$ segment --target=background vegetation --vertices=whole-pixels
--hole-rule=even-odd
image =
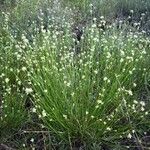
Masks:
[[[150,39],[149,35],[150,27],[150,21],[149,17],[150,9],[150,4],[149,0],[91,0],[82,0],[76,1],[70,0],[56,1],[48,0],[45,1],[37,0],[26,1],[0,0],[0,144],[0,148],[29,149],[87,149],[100,150],[149,149],[150,145],[149,141],[150,131],[150,114],[149,110],[150,104]]]

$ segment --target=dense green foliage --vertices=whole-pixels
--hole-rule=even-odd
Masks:
[[[39,1],[33,0],[31,1],[15,1],[13,7],[10,0],[0,4],[2,7],[0,17],[0,103],[0,141],[17,149],[26,149],[37,148],[39,146],[38,141],[44,142],[39,149],[72,149],[77,148],[102,150],[106,148],[111,149],[143,148],[148,148],[148,142],[146,145],[144,139],[149,137],[150,127],[150,65],[150,51],[149,22],[150,2],[146,0],[141,1],[137,0],[130,1],[126,0],[108,0],[100,1],[94,0],[90,1],[86,0],[74,1],[70,0],[58,1]],[[14,135],[19,136],[18,140]]]

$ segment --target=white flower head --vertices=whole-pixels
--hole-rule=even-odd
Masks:
[[[138,104],[138,101],[136,100],[133,101],[134,104]]]
[[[144,101],[140,101],[140,104],[143,106],[145,106],[145,102]]]
[[[130,13],[134,13],[134,10],[130,10]]]
[[[33,92],[32,88],[26,88],[25,90],[26,94],[29,94]]]
[[[30,141],[33,143],[34,141],[34,139],[32,137]]]
[[[72,86],[71,85],[71,83],[69,82],[65,85],[68,87]]]
[[[133,86],[136,87],[138,85],[135,83],[133,83]]]
[[[9,82],[9,78],[6,78],[5,81],[7,84]]]
[[[121,64],[124,60],[122,57],[120,60]]]
[[[111,128],[109,127],[106,128],[107,131],[111,131]]]
[[[97,100],[98,105],[99,104],[103,104],[102,100]]]
[[[104,16],[101,16],[100,19],[104,19]]]
[[[23,68],[20,70],[25,71],[28,69],[26,67],[21,67]]]
[[[36,108],[33,108],[32,111],[34,114],[36,112]]]
[[[42,116],[44,117],[48,116],[46,114],[46,111],[44,109],[42,112]]]
[[[46,89],[45,88],[44,93],[47,93],[49,91]]]
[[[128,93],[131,97],[133,94],[131,90],[128,90]]]
[[[108,58],[108,60],[111,56],[110,52],[107,52],[107,54],[106,58]]]
[[[133,136],[129,133],[127,136],[127,138],[131,139],[132,137]]]
[[[105,81],[109,78],[106,77],[104,77],[103,80]]]
[[[63,116],[66,120],[67,119],[67,115],[64,114]]]
[[[92,114],[91,118],[93,119],[94,117]]]
[[[94,70],[94,73],[97,74],[98,74],[98,70]]]

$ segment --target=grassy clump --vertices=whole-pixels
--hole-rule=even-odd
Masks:
[[[11,134],[21,126],[27,119],[27,112],[25,109],[25,100],[27,99],[27,95],[25,92],[24,86],[27,85],[26,76],[26,69],[24,66],[24,58],[22,54],[23,52],[21,49],[21,44],[19,48],[19,46],[15,40],[9,32],[7,28],[7,21],[6,21],[1,29],[0,36],[0,88],[0,126],[1,134],[0,141],[2,142],[5,136],[5,138]]]
[[[93,149],[103,149],[108,146],[111,149],[124,147],[129,146],[143,147],[142,142],[143,137],[148,136],[150,124],[149,121],[149,101],[150,69],[149,65],[150,55],[150,42],[146,32],[140,29],[143,24],[142,20],[132,25],[129,21],[120,20],[116,23],[108,23],[104,19],[110,5],[113,13],[121,13],[119,5],[122,5],[121,10],[128,11],[132,9],[129,13],[133,16],[133,12],[136,14],[134,7],[142,9],[141,13],[145,10],[145,6],[140,8],[139,2],[134,5],[130,5],[133,2],[113,0],[105,8],[101,6],[107,1],[92,1],[93,5],[90,5],[90,1],[80,1],[82,4],[77,14],[74,14],[74,9],[70,9],[70,3],[64,10],[62,3],[57,3],[51,1],[41,2],[32,1],[31,6],[27,1],[23,1],[14,8],[11,13],[2,13],[0,27],[0,85],[0,126],[1,134],[0,141],[7,143],[8,136],[14,134],[19,130],[20,138],[16,143],[22,144],[20,148],[24,147],[37,148],[36,141],[43,141],[42,147],[52,149],[53,144],[55,148],[64,149],[82,148]],[[85,24],[83,20],[79,26],[78,21],[86,19]],[[78,7],[78,1],[74,7]],[[100,5],[102,9],[98,11]],[[28,10],[32,9],[31,14]],[[81,14],[78,19],[78,14]],[[142,14],[143,18],[146,15]]]
[[[148,102],[142,99],[139,99],[139,91],[145,88],[145,78],[147,81],[148,74],[150,69],[148,65],[150,56],[149,49],[149,38],[144,38],[144,35],[137,32],[133,34],[132,32],[125,34],[121,32],[116,33],[115,29],[109,29],[105,32],[98,29],[95,24],[93,24],[85,29],[81,42],[74,46],[74,41],[68,33],[60,38],[61,33],[57,32],[52,35],[49,33],[43,33],[45,38],[43,46],[29,53],[29,60],[28,64],[31,64],[31,76],[35,92],[37,93],[37,97],[35,100],[35,108],[47,127],[65,140],[73,142],[77,139],[83,144],[84,142],[88,143],[93,142],[108,143],[111,139],[110,143],[118,139],[122,139],[126,137],[133,138],[137,138],[136,136],[142,133],[149,128],[149,123],[145,120],[149,117]],[[145,128],[141,131],[140,129],[144,124]]]

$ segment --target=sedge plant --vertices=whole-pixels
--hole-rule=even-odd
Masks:
[[[124,33],[113,28],[103,31],[97,28],[96,24],[93,23],[84,29],[84,34],[80,41],[75,44],[68,27],[66,30],[65,35],[58,31],[53,31],[43,32],[45,38],[43,40],[43,45],[34,50],[27,53],[27,60],[29,64],[31,80],[36,94],[36,98],[34,102],[37,113],[49,130],[56,133],[61,138],[71,144],[78,139],[81,143],[97,141],[101,143],[110,143],[118,139],[130,138],[136,138],[136,134],[142,134],[149,128],[148,116],[149,118],[148,102],[142,99],[139,99],[139,89],[145,88],[145,78],[148,77],[149,67],[148,65],[150,57],[149,48],[149,38],[138,32],[132,32]],[[141,130],[144,124],[145,128]]]

